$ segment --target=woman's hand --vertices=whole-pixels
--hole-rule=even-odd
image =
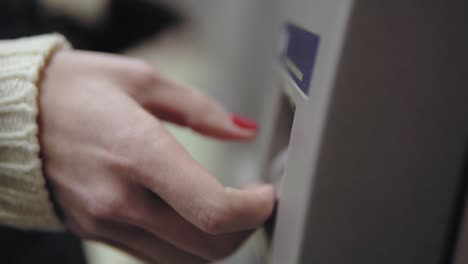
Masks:
[[[169,80],[141,61],[118,56],[76,51],[61,51],[54,56],[45,71],[40,86],[40,136],[45,173],[55,200],[62,213],[65,225],[76,234],[83,238],[105,242],[152,262],[171,263],[195,263],[222,258],[232,253],[249,234],[254,229],[263,223],[271,213],[274,201],[274,193],[271,186],[258,186],[243,190],[225,188],[211,175],[198,165],[161,125],[160,119],[178,123],[206,135],[228,140],[250,140],[256,135],[255,126],[228,113],[213,100],[197,92]]]

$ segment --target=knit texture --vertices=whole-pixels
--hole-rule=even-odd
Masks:
[[[55,34],[34,37],[0,41],[0,224],[26,229],[45,230],[59,230],[63,228],[60,221],[55,213],[46,188],[45,179],[43,175],[39,156],[38,123],[38,84],[41,73],[50,56],[57,50],[70,47],[68,43],[61,35]]]

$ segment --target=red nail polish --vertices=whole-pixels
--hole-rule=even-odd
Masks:
[[[232,122],[239,127],[244,129],[251,130],[256,130],[258,129],[258,125],[253,121],[244,117],[240,116],[236,114],[232,114]]]

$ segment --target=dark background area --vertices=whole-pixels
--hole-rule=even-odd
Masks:
[[[91,26],[81,23],[75,18],[53,14],[35,0],[0,0],[0,39],[7,39],[53,32],[59,32],[65,35],[73,44],[75,48],[109,52],[117,52],[125,49],[147,37],[155,35],[169,28],[181,24],[182,20],[177,14],[164,5],[156,1],[138,0],[111,0],[108,11],[97,25]]]

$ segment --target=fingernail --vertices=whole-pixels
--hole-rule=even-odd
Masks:
[[[257,123],[249,119],[236,114],[231,114],[232,122],[237,126],[244,129],[251,130],[257,130],[258,128],[258,127]]]

